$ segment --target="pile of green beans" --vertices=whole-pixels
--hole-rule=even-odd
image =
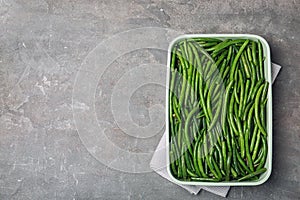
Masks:
[[[169,115],[170,146],[169,150],[171,174],[179,180],[188,181],[208,181],[212,182],[229,181],[253,181],[259,179],[260,175],[266,171],[265,165],[267,154],[266,106],[269,83],[265,80],[264,69],[264,61],[262,45],[259,41],[254,41],[247,39],[227,39],[223,40],[214,38],[191,38],[178,41],[173,45],[170,64]]]

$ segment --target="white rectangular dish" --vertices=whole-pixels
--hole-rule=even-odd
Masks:
[[[168,51],[167,71],[166,86],[166,137],[167,165],[167,170],[169,175],[173,181],[179,184],[190,185],[216,186],[253,186],[262,184],[267,181],[271,173],[272,167],[272,100],[271,67],[271,63],[270,48],[266,40],[260,36],[251,34],[187,34],[176,38],[170,43]],[[169,122],[169,88],[170,80],[171,58],[172,48],[177,41],[189,38],[215,38],[224,40],[225,39],[248,39],[256,41],[260,41],[262,45],[264,60],[264,74],[265,78],[269,83],[267,97],[268,99],[266,107],[266,119],[267,141],[268,149],[265,167],[267,169],[264,173],[260,175],[259,179],[254,181],[245,181],[241,182],[233,181],[212,182],[196,181],[185,181],[179,180],[172,175],[170,167],[170,159],[169,155],[170,147],[169,143],[170,139]]]

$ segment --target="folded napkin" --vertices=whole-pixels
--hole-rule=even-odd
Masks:
[[[168,174],[167,170],[166,159],[166,133],[164,133],[153,155],[152,159],[150,163],[150,168],[152,169],[161,176],[185,189],[191,193],[195,195],[198,194],[201,189],[203,189],[212,193],[219,195],[225,198],[230,188],[229,186],[223,187],[213,187],[209,186],[209,187],[204,186],[192,185],[183,185],[175,183],[173,181]],[[274,63],[272,63],[272,83],[274,82],[281,68],[281,66]]]

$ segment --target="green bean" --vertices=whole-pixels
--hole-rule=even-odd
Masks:
[[[236,80],[235,85],[236,90],[239,91],[240,87],[240,81],[238,81],[238,71],[239,69],[235,71],[234,76],[234,80]]]
[[[237,87],[234,87],[234,95],[236,103],[239,104],[240,102],[238,101],[240,101],[238,96]]]
[[[202,74],[202,66],[201,62],[202,63],[200,59],[199,54],[197,51],[197,48],[192,44],[190,44],[191,48],[193,53],[198,67],[196,67],[197,71]],[[204,59],[204,56],[203,57]]]
[[[198,177],[198,175],[194,173],[194,172],[187,168],[187,174],[192,177]]]
[[[247,56],[249,61],[251,62],[252,60],[252,52],[250,46],[248,46],[247,49]]]
[[[246,81],[244,93],[243,104],[244,108],[246,106],[247,108],[246,104],[247,105],[249,93],[250,85],[250,81],[248,78]]]
[[[242,167],[249,173],[251,173],[251,171],[247,166],[238,152],[236,152],[237,158]]]
[[[231,58],[229,64],[229,66],[232,66],[233,62],[238,51],[236,47],[235,46],[231,46],[233,47]]]
[[[197,150],[197,165],[199,170],[202,177],[206,178],[208,177],[206,173],[205,174],[202,161],[203,160],[201,159],[206,157],[202,156],[201,149],[202,151],[201,145],[198,145]]]
[[[214,46],[218,44],[219,43],[213,42],[209,42],[211,43],[202,43],[204,44],[198,43],[200,47],[201,46],[203,48],[209,48]]]
[[[203,138],[203,147],[204,155],[202,156],[206,157],[208,154],[208,143],[207,145],[208,142],[206,133],[204,133]]]
[[[198,96],[198,92],[199,78],[199,74],[196,70],[195,84],[195,88],[194,92],[195,96],[195,101],[199,101]]]
[[[255,160],[258,150],[260,143],[260,137],[261,139],[260,134],[261,133],[260,130],[257,134],[257,137],[254,149],[252,155],[252,160]]]
[[[209,131],[208,132],[209,139],[208,142],[209,146],[208,147],[209,153],[211,154],[213,150],[213,146],[215,143],[215,141],[213,135],[213,130]]]
[[[176,160],[177,156],[177,150],[173,142],[171,140],[170,145],[170,151],[174,152],[173,153],[173,156],[174,160],[173,160],[177,166],[179,164],[177,158]]]
[[[261,77],[263,78],[264,77],[263,66],[263,57],[262,53],[263,55],[262,49],[262,45],[260,41],[258,43],[258,51],[259,57],[258,55],[259,62],[260,76]]]
[[[221,145],[221,140],[223,140],[224,136],[222,131],[221,128],[220,124],[221,123],[217,122],[215,128],[215,135],[219,146],[220,145],[221,147],[222,143]]]
[[[229,150],[228,155],[226,163],[226,174],[225,172],[226,175],[225,180],[228,181],[229,181],[230,177],[230,173],[231,163],[232,152],[230,151]]]
[[[208,63],[208,57],[206,56],[202,56],[200,60],[201,61],[201,65],[204,69],[204,67],[206,64],[207,61]],[[198,53],[198,52],[197,51],[197,53]]]
[[[223,162],[224,166],[221,167],[224,169],[226,169],[227,155],[226,146],[226,142],[223,140],[222,139],[221,146],[222,152]]]
[[[178,105],[177,100],[175,96],[172,96],[173,103],[175,104],[175,108],[174,105],[172,108],[174,108],[173,110],[177,120],[181,121],[181,118],[179,114],[177,108],[176,110],[177,106],[177,103]]]
[[[267,147],[268,149],[267,144],[267,142],[265,138],[263,137],[262,136],[263,150],[263,156],[258,167],[257,166],[257,170],[261,169],[265,164],[267,156],[267,150],[268,152]]]
[[[240,173],[240,171],[238,167],[237,158],[237,153],[235,147],[236,149],[234,140],[232,137],[232,148],[233,162],[233,166],[236,172],[239,173]]]
[[[256,67],[258,63],[257,63],[256,48],[256,42],[254,41],[251,42],[252,46],[252,54],[253,62],[255,65]]]
[[[188,51],[188,47],[187,42],[185,39],[183,42],[183,50],[185,51],[183,51],[185,55],[186,60],[185,58],[186,62],[188,62],[190,61],[190,51]],[[188,67],[190,66],[186,64],[186,67]]]
[[[171,69],[171,76],[170,91],[172,93],[174,93],[174,89],[175,79],[177,71],[177,69]]]
[[[226,133],[224,134],[226,139],[226,144],[229,152],[233,151],[232,150],[231,145],[231,140],[230,136],[228,132],[229,132],[228,127],[227,125],[225,130],[222,130]]]
[[[225,79],[227,76],[230,70],[229,66],[228,68],[227,66],[222,76],[222,79]],[[227,85],[226,81],[225,82]],[[228,79],[228,81],[229,81],[229,80]]]
[[[208,78],[208,76],[207,75],[210,70],[212,65],[214,65],[214,62],[212,60],[208,60],[203,71],[203,77],[205,78],[205,82]]]
[[[240,71],[238,71],[239,73],[239,80],[241,85],[239,104],[239,109],[238,116],[241,117],[242,113],[244,110],[244,89],[243,78]]]
[[[185,151],[185,147],[184,149],[185,146],[183,142],[183,146],[181,152],[181,165],[182,175],[185,180],[187,176],[186,162],[185,164],[185,161],[184,157]]]
[[[220,179],[212,178],[198,177],[191,177],[192,180],[199,181],[215,182],[218,182],[219,180]]]
[[[242,54],[245,59],[246,63],[250,73],[250,75],[249,79],[251,79],[251,74],[253,73],[252,68],[250,62],[251,62],[248,56],[248,54],[246,50],[244,50],[243,54]],[[249,45],[248,46],[249,48]]]
[[[230,46],[228,52],[226,60],[227,60],[226,64],[227,66],[230,62],[232,56],[233,48],[234,47]]]
[[[200,38],[191,38],[194,40],[199,42],[203,41],[201,42],[216,42],[217,43],[222,42],[222,40],[215,38],[202,37]]]
[[[209,130],[211,130],[214,126],[219,118],[220,113],[222,106],[222,98],[223,97],[219,98],[219,100],[217,104],[217,109],[212,120],[208,129]]]
[[[256,75],[255,71],[256,72],[255,68],[251,63],[251,69],[252,71],[250,81],[251,79],[251,84],[249,89],[249,93],[248,95],[247,100],[248,102],[251,98],[251,94],[253,91],[256,81]]]
[[[190,160],[188,152],[187,151],[184,153],[184,157],[187,169],[191,169],[189,170],[194,171],[194,167],[191,166],[193,166]]]
[[[237,172],[234,172],[236,171],[232,168],[230,168],[231,170],[231,172],[234,178],[237,178],[238,177]]]
[[[206,103],[206,107],[209,119],[212,119],[212,115],[211,102],[211,97],[210,90],[208,90],[207,98]]]
[[[179,56],[180,61],[183,66],[182,67],[183,73],[182,78],[183,80],[181,90],[179,101],[179,106],[182,107],[185,95],[186,84],[187,82],[186,76],[186,72],[184,64],[184,61],[183,61],[181,56]]]
[[[179,147],[181,147],[182,137],[182,123],[180,122],[179,124],[177,136],[177,143]]]
[[[183,59],[184,63],[183,63],[185,68],[188,68],[189,66],[188,59],[188,55],[187,51],[186,42],[184,42],[180,47],[179,45],[180,52],[181,50],[181,55]]]
[[[234,97],[232,94],[229,106],[229,124],[235,134],[238,136],[238,132],[236,127],[235,124],[233,114],[234,98]]]
[[[242,120],[245,121],[246,121],[248,116],[250,116],[249,118],[247,119],[252,119],[250,117],[251,117],[250,114],[251,114],[250,111],[253,106],[254,102],[253,104],[253,101],[252,101],[248,103],[242,116]]]
[[[261,100],[264,101],[267,97],[268,88],[269,84],[268,82],[265,82],[262,94],[261,98],[262,96]]]
[[[261,174],[265,172],[266,172],[267,169],[265,168],[261,168],[263,169],[260,169],[243,177],[237,180],[240,181],[247,180],[248,179]]]
[[[196,71],[196,63],[194,63],[193,66],[193,70],[191,84],[191,89],[190,93],[191,97],[191,102],[194,102],[195,98],[195,85]],[[193,61],[196,62],[196,60]]]
[[[256,96],[255,101],[255,118],[258,126],[262,134],[266,136],[267,134],[265,128],[263,127],[259,117],[259,106],[260,98],[262,91],[264,87],[264,85],[262,85],[259,89]]]
[[[253,164],[256,165],[260,163],[261,159],[262,159],[264,154],[264,150],[262,149],[261,149],[256,160],[255,160]]]
[[[260,105],[260,115],[261,123],[264,129],[266,129],[266,122],[265,124],[266,119],[265,106],[263,103]]]
[[[195,116],[192,120],[192,128],[191,126],[192,129],[193,137],[195,141],[198,140],[198,136],[197,136],[199,128],[198,129],[196,118]]]
[[[205,115],[207,120],[210,121],[210,119],[207,111],[205,102],[203,92],[203,81],[202,76],[200,76],[199,83],[199,90],[200,102]]]
[[[250,40],[246,40],[241,47],[238,52],[234,59],[233,63],[231,67],[230,76],[230,80],[234,79],[233,78],[233,77],[236,67],[238,61],[240,56],[247,45],[248,45],[249,41]]]
[[[191,49],[191,46],[186,43],[185,44],[185,49],[187,50],[187,54],[185,55],[188,55],[188,59],[189,67],[192,67],[193,65],[193,59],[194,61],[193,57],[193,53]]]
[[[253,162],[250,154],[249,143],[249,129],[247,129],[245,135],[245,146],[246,154],[247,162],[251,171],[253,172],[254,170]]]
[[[220,43],[215,49],[212,53],[212,54],[216,54],[218,53],[225,48],[231,45],[237,44],[238,43],[242,43],[246,41],[243,39],[239,39],[241,40],[234,40],[224,43]]]
[[[249,110],[247,122],[248,129],[249,128],[253,127],[252,126],[253,118],[252,118],[254,110],[255,105],[253,104]]]
[[[177,160],[180,156],[180,149],[175,138],[176,137],[172,137],[174,138],[171,142],[173,143],[174,147],[172,147],[176,150],[174,150],[176,158]],[[180,163],[175,163],[178,164]]]
[[[178,167],[177,170],[177,177],[180,178],[182,177],[182,173],[181,168]]]
[[[214,46],[210,48],[205,50],[207,51],[210,52],[208,51],[213,51],[219,48],[224,44],[225,44],[229,41],[231,40],[227,39],[223,41],[215,46]]]
[[[245,56],[242,54],[241,56],[244,69],[244,70],[246,74],[246,78],[250,78],[251,77],[250,72],[250,68],[247,63],[246,60]]]
[[[174,155],[175,163],[178,167],[177,169],[177,173],[178,177],[182,177],[182,173],[181,162],[181,157],[179,153],[179,151],[176,146],[175,143],[176,145],[175,141],[174,144],[171,144],[171,148],[174,150],[172,151],[176,153],[172,155]]]
[[[170,101],[169,108],[169,117],[171,132],[171,136],[174,136],[175,134],[173,124],[174,124],[173,121],[172,106],[172,101]]]
[[[187,87],[185,91],[185,101],[184,99],[185,105],[187,105],[188,98],[190,93],[191,84],[192,74],[193,69],[190,65],[188,69],[188,74]]]
[[[215,178],[219,179],[220,178],[214,168],[213,164],[212,163],[212,159],[211,161],[212,156],[210,155],[206,155],[205,159],[209,169],[210,169],[211,173],[215,176]]]
[[[215,170],[217,176],[215,176],[219,179],[223,178],[222,177],[222,175],[217,163],[216,162],[212,156],[210,156],[210,160]]]
[[[245,141],[242,129],[241,127],[241,123],[239,118],[238,117],[234,119],[237,119],[235,120],[237,125],[239,137],[239,141],[241,154],[241,157],[244,158],[245,154]]]
[[[215,88],[212,95],[213,97],[213,101],[212,102],[213,104],[217,102],[216,101],[220,98],[221,94],[223,94],[222,89],[223,91],[223,85],[222,84],[218,84]],[[219,91],[220,90],[222,91]]]
[[[226,50],[223,52],[222,53],[218,58],[219,59],[215,62],[215,66],[218,67],[225,59],[226,61],[226,55],[228,54],[228,50]]]
[[[219,168],[222,169],[226,169],[224,168],[223,167],[223,158],[222,151],[219,145],[217,144],[215,144],[216,150],[218,151],[216,151],[219,157]]]
[[[227,59],[224,59],[222,63],[220,68],[217,73],[219,77],[223,78],[222,77],[222,76],[226,68],[227,63]]]
[[[173,90],[175,81],[175,77],[176,69],[174,71],[174,63],[173,63],[175,59],[176,58],[174,53],[173,52],[172,58],[171,73],[170,90],[170,95],[169,99],[172,99],[173,94]],[[171,129],[171,133],[174,135],[173,118],[172,110],[173,104],[172,106],[172,101],[170,101],[169,113],[170,125]]]
[[[253,63],[253,61],[250,62],[251,68],[252,68],[254,72],[253,73],[254,76],[255,74],[256,80],[264,80],[262,79],[261,79],[258,67]]]
[[[178,171],[177,173],[176,167],[174,161],[174,156],[172,151],[170,151],[170,156],[171,160],[170,164],[171,162],[171,167],[172,173],[176,176],[178,176]]]
[[[183,111],[186,116],[190,113],[189,112],[187,108],[183,108]],[[184,118],[184,115],[183,116]]]
[[[200,108],[196,107],[188,114],[185,124],[184,134],[185,138],[185,142],[187,146],[188,150],[192,156],[193,153],[191,147],[191,143],[189,135],[189,130],[188,132],[190,121],[191,119],[194,114],[200,110],[198,109]]]
[[[250,92],[251,99],[254,99],[256,94],[257,94],[257,91],[262,84],[263,84],[263,80],[259,80],[254,87]]]
[[[258,131],[258,126],[255,125],[253,132],[252,138],[251,139],[250,148],[250,152],[253,152],[255,143],[256,141],[257,134],[259,130]]]

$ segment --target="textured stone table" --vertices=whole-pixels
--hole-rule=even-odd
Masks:
[[[284,66],[273,87],[274,119],[274,147],[273,172],[267,183],[256,187],[232,187],[227,199],[299,199],[300,149],[300,77],[300,51],[299,47],[300,41],[300,2],[295,0],[255,1],[200,1],[147,1],[118,1],[14,0],[0,0],[0,183],[0,199],[221,199],[215,195],[202,190],[198,196],[194,196],[163,179],[153,172],[141,173],[129,173],[109,167],[98,159],[96,155],[110,157],[112,152],[103,149],[103,155],[89,147],[82,140],[84,132],[80,132],[74,121],[74,107],[85,110],[91,108],[79,102],[72,102],[74,87],[81,65],[94,48],[108,38],[123,31],[145,27],[167,28],[183,33],[251,33],[261,35],[267,39],[272,49],[272,61]],[[123,55],[115,60],[103,73],[96,86],[95,95],[95,113],[98,118],[107,118],[113,131],[106,131],[106,136],[118,146],[127,151],[137,153],[145,152],[152,153],[163,132],[163,120],[157,122],[161,128],[157,133],[147,140],[137,139],[122,132],[115,123],[109,108],[112,90],[122,76],[134,66],[144,63],[160,64],[165,66],[167,52],[157,49],[141,49]],[[134,93],[130,101],[129,110],[133,121],[140,126],[147,126],[150,120],[148,108],[156,104],[162,110],[157,117],[163,119],[164,95],[164,87],[152,84],[143,86]],[[127,48],[121,41],[118,47]],[[136,80],[144,78],[137,75]],[[159,78],[165,75],[163,70]]]

